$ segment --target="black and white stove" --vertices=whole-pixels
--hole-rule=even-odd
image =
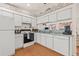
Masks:
[[[23,37],[24,41],[23,44],[24,42],[24,47],[23,45],[24,48],[30,46],[34,44],[34,33],[32,32],[26,31],[21,32],[23,33]]]
[[[34,33],[26,33],[22,36],[24,36],[24,43],[28,43],[34,41]]]

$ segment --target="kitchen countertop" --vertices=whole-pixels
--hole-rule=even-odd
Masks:
[[[67,35],[60,33],[55,33],[49,32],[51,33],[47,32],[35,32],[38,33],[48,34],[57,36],[61,36],[65,37],[63,36],[68,37],[72,37],[72,35]]]
[[[21,33],[15,33],[15,35],[19,35],[23,33]]]
[[[66,35],[61,33],[57,33],[49,32],[45,32],[39,31],[41,32],[29,32],[32,33],[40,33],[53,35],[58,36],[68,37],[72,37],[72,35]],[[24,31],[18,34],[21,34],[30,33],[26,31],[25,33]],[[18,35],[17,32],[16,35]]]

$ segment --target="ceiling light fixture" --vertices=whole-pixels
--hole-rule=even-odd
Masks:
[[[44,3],[42,4],[46,4],[48,3]]]
[[[28,8],[30,5],[28,2],[27,4]]]

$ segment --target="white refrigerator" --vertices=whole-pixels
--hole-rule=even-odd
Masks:
[[[14,28],[14,19],[11,17],[0,15],[0,56],[7,56],[15,54],[15,41]]]

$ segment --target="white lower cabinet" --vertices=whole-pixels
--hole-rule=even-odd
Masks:
[[[23,34],[16,34],[15,37],[15,48],[17,49],[18,48],[22,48],[23,46]]]
[[[54,47],[54,42],[53,38],[49,38],[48,40],[47,38],[47,47],[51,49],[55,48]]]
[[[34,42],[37,42],[37,33],[34,33]]]
[[[70,50],[70,48],[71,43],[70,42],[70,37],[66,36],[65,37],[63,36],[57,36],[49,34],[42,33],[38,33],[37,36],[37,43],[38,43],[50,49],[60,53],[60,54],[65,55],[67,56],[68,54],[68,56],[71,55],[70,51],[71,49],[72,50],[72,46]],[[72,51],[71,51],[71,52],[72,52]]]
[[[46,43],[46,38],[45,34],[42,34],[41,32],[41,44],[46,47],[47,41]]]
[[[46,39],[47,42],[46,47],[50,48],[51,43],[50,45],[50,39]]]
[[[54,50],[64,55],[69,55],[69,39],[68,39],[65,37],[62,38],[61,36],[59,37],[54,37]]]
[[[40,45],[41,41],[40,33],[36,33],[37,41],[36,39],[37,43],[39,43]]]
[[[41,34],[37,34],[41,36],[37,36],[37,43],[39,43],[44,46],[48,48],[53,49],[54,47],[54,40],[52,36],[52,35],[40,33]],[[39,38],[38,39],[38,37],[39,37]]]
[[[46,47],[50,49],[54,49],[53,48],[54,42],[53,44],[54,40],[53,42],[53,36],[52,35],[46,34],[45,37],[46,43]]]

